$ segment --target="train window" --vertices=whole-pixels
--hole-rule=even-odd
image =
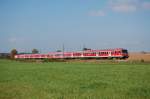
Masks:
[[[88,53],[85,53],[85,57],[87,54]]]
[[[90,54],[93,56],[96,56],[96,52],[94,52]]]
[[[118,54],[118,51],[116,51],[116,54]]]
[[[62,56],[62,54],[55,54],[55,56]]]
[[[122,50],[123,53],[128,53],[128,51],[126,50]]]
[[[73,53],[74,56],[81,56],[81,53]]]
[[[95,52],[91,53],[94,55],[97,53]]]

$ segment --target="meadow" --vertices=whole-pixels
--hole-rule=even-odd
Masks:
[[[1,59],[0,62],[0,99],[150,99],[150,63],[125,63],[127,62],[111,63],[107,62],[103,63],[99,62],[95,63],[85,62],[59,62],[37,63],[34,62],[32,63],[21,62]]]

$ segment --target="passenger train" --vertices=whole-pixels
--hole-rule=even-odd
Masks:
[[[114,49],[110,49],[96,50],[92,50],[90,49],[82,51],[66,52],[50,52],[46,54],[19,54],[15,55],[15,59],[46,59],[44,58],[53,59],[70,59],[85,58],[95,58],[102,59],[106,59],[110,58],[109,59],[113,58],[120,59],[125,59],[129,57],[128,52],[128,50],[126,49],[120,48],[116,48]]]

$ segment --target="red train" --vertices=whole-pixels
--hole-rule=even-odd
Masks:
[[[15,58],[18,59],[41,59],[48,58],[53,59],[51,58],[58,59],[64,59],[62,58],[67,59],[82,58],[106,58],[104,59],[109,58],[125,59],[129,57],[128,52],[128,50],[127,49],[119,48],[114,48],[116,49],[112,49],[96,50],[87,50],[83,51],[69,52],[51,52],[47,54],[21,54],[15,55]]]

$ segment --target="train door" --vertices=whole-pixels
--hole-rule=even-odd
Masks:
[[[111,52],[109,50],[108,55],[109,56],[111,56]]]

